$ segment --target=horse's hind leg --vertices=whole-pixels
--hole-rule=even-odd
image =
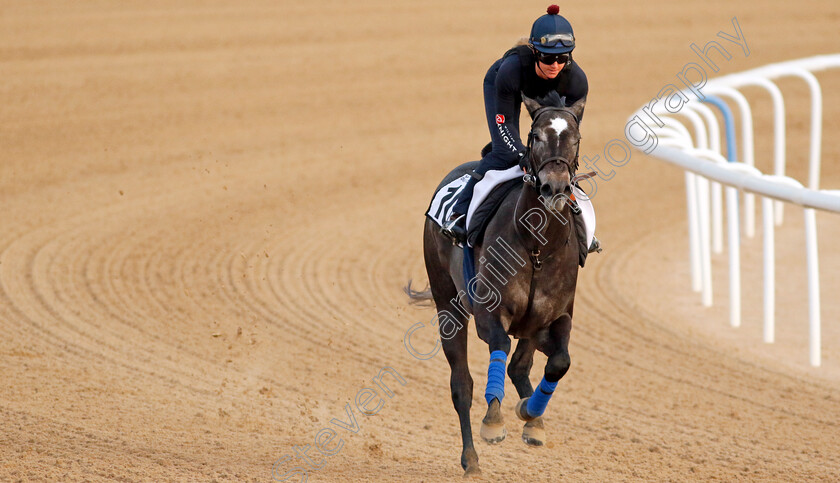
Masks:
[[[467,320],[460,320],[462,327],[449,339],[441,338],[441,343],[451,370],[450,386],[452,401],[459,418],[463,445],[461,460],[461,465],[465,472],[465,476],[479,473],[478,457],[474,447],[470,418],[470,413],[473,391],[473,380],[470,374],[467,357]],[[437,307],[444,307],[442,303]],[[455,314],[459,312],[449,312]]]
[[[477,453],[474,446],[471,428],[470,413],[473,391],[473,380],[469,371],[467,355],[468,317],[464,315],[464,309],[453,304],[460,304],[458,291],[451,278],[449,273],[430,262],[431,257],[427,248],[427,267],[433,296],[438,312],[439,329],[448,333],[441,335],[441,344],[451,370],[450,385],[452,401],[459,418],[463,445],[461,460],[461,465],[465,472],[465,476],[480,473]],[[450,333],[451,324],[447,322],[445,330],[443,321],[446,318],[456,323],[454,334]]]
[[[533,388],[529,377],[533,362],[533,357],[536,347],[527,339],[520,339],[517,344],[508,367],[508,374],[518,393],[520,399],[530,397],[533,393]],[[545,432],[542,417],[537,417],[525,423],[523,430],[522,437],[523,441],[527,444],[535,446],[542,446],[545,442]]]

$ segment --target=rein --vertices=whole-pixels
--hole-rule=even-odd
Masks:
[[[536,133],[533,126],[537,124],[538,119],[548,113],[556,112],[568,114],[574,122],[575,127],[579,129],[579,120],[575,114],[567,109],[558,107],[544,106],[534,111],[532,127],[529,132],[526,148],[528,161],[523,181],[538,191],[541,186],[537,174],[548,164],[553,162],[565,164],[570,172],[572,183],[595,176],[596,172],[574,175],[578,165],[580,142],[578,142],[574,159],[570,160],[562,156],[555,156],[543,159],[534,169],[535,162],[532,147]],[[529,314],[533,307],[535,291],[536,287],[534,281],[537,272],[541,271],[543,263],[553,256],[559,249],[555,249],[541,260],[541,250],[537,248],[529,250],[529,258],[531,262],[532,268],[529,284],[528,304],[526,308],[525,314]],[[525,246],[529,246],[517,228],[515,232]],[[571,238],[573,229],[569,229],[566,245]],[[574,222],[569,219],[569,223]]]

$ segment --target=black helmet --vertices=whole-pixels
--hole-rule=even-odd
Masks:
[[[531,31],[529,42],[535,49],[541,52],[551,54],[559,54],[571,52],[575,46],[575,42],[573,30],[569,22],[563,17],[559,15],[559,6],[555,5],[550,5],[547,10],[547,14],[540,17],[534,22]]]

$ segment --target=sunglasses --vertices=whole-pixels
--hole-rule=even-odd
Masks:
[[[551,65],[555,63],[555,62],[564,65],[569,62],[570,58],[569,53],[559,54],[549,54],[538,52],[537,55],[537,59],[542,63],[547,65]]]

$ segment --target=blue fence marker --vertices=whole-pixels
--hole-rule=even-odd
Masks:
[[[706,95],[705,99],[702,102],[714,105],[716,107],[721,111],[724,119],[726,139],[727,149],[727,160],[730,162],[735,162],[737,157],[735,134],[734,117],[730,108],[722,99],[716,96]]]

